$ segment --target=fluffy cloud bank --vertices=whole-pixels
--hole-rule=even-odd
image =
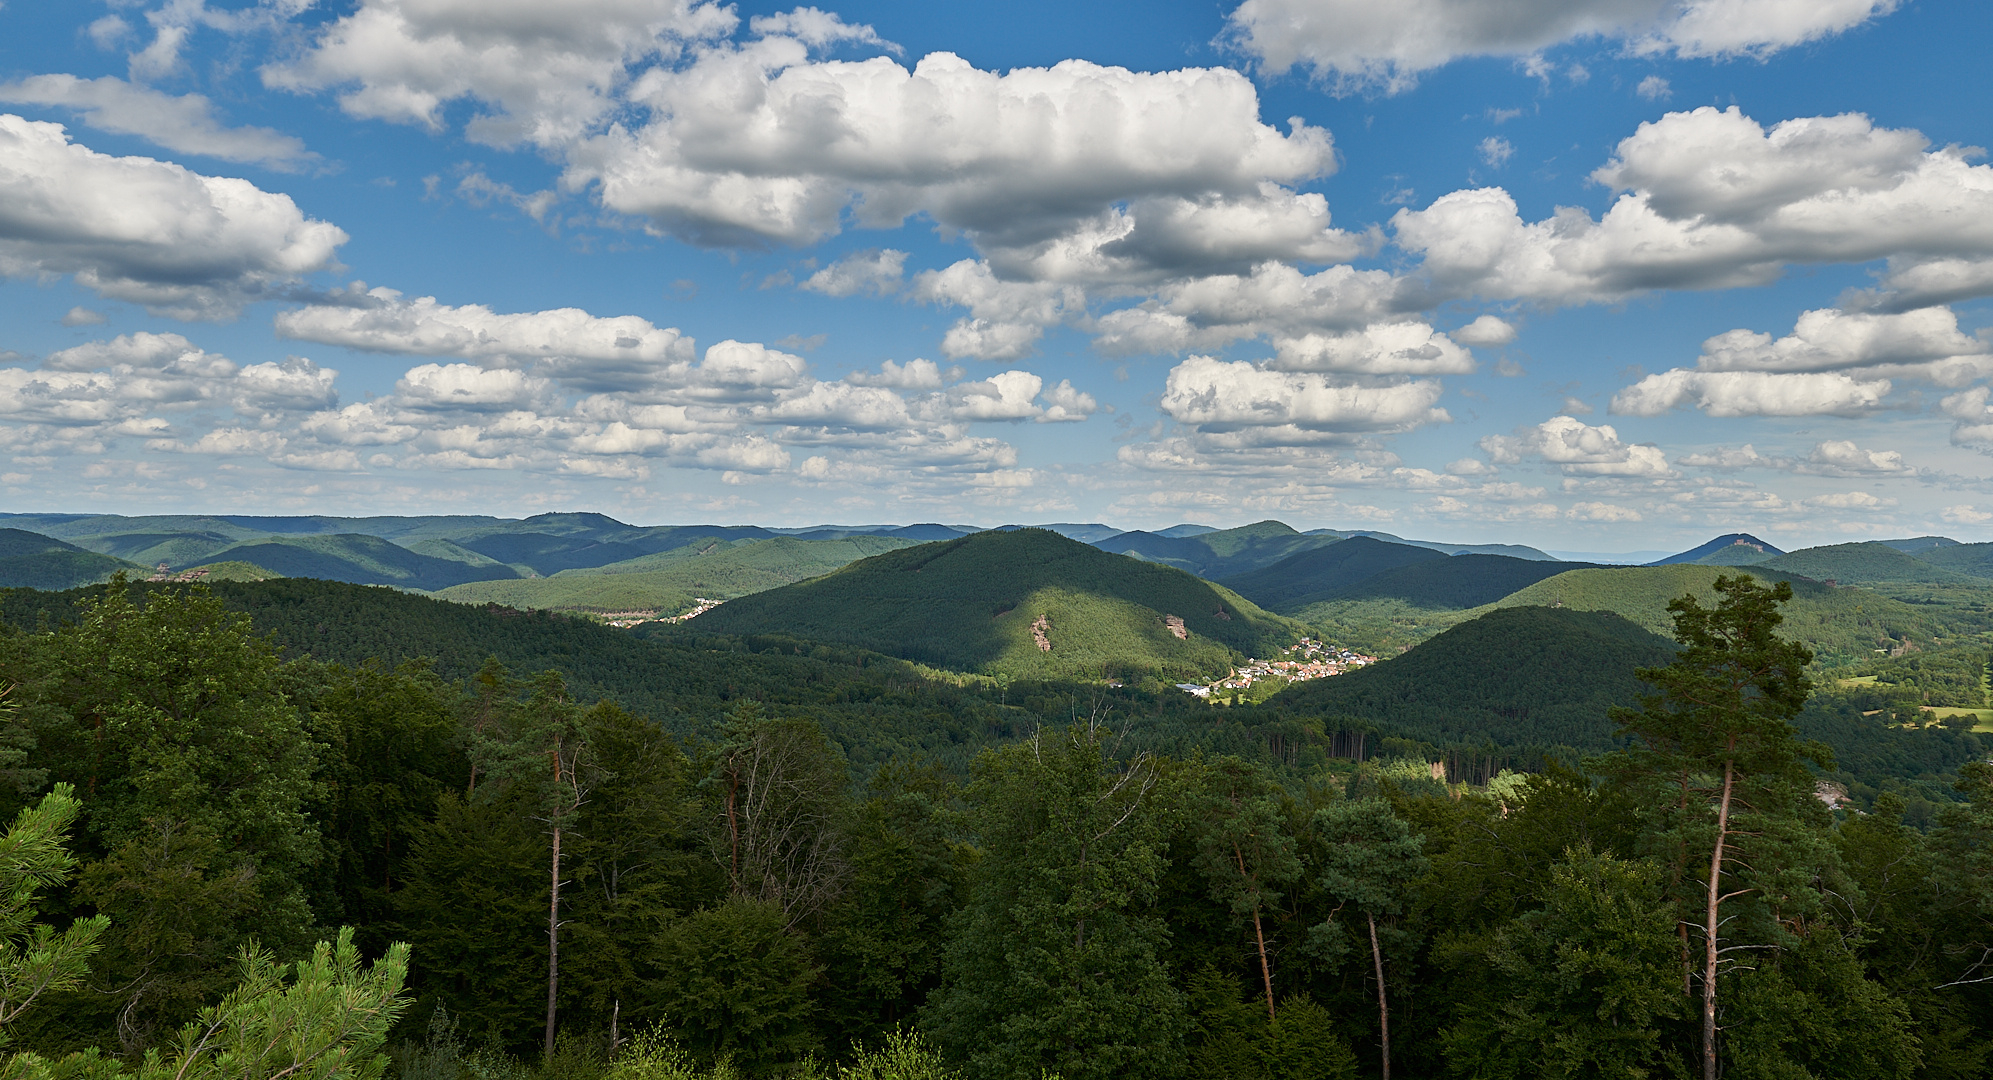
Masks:
[[[577,138],[610,111],[633,63],[677,56],[685,43],[730,33],[738,21],[731,7],[680,0],[564,0],[560,3],[493,3],[468,5],[450,0],[362,0],[357,9],[325,27],[301,58],[262,70],[267,86],[300,91],[338,89],[340,105],[349,115],[440,128],[445,105],[469,98],[487,110],[470,122],[471,138],[502,147],[528,142],[554,146]]]
[[[1497,4],[1468,0],[1404,0],[1383,4],[1354,0],[1246,0],[1229,17],[1237,43],[1273,71],[1282,71],[1300,63],[1345,89],[1378,86],[1394,91],[1410,87],[1419,73],[1467,56],[1526,56],[1568,41],[1589,38],[1618,39],[1633,51],[1695,57],[1759,56],[1845,31],[1896,9],[1900,0],[1679,0],[1526,0]]]
[[[641,481],[654,463],[746,476],[791,468],[793,447],[812,447],[823,481],[989,482],[999,472],[1016,480],[1016,450],[1001,439],[972,434],[973,424],[1074,423],[1101,410],[1096,400],[1071,384],[1017,369],[970,381],[927,360],[892,362],[833,383],[816,380],[804,359],[760,344],[727,340],[701,350],[676,330],[633,317],[604,318],[576,309],[501,314],[481,305],[452,306],[383,289],[354,289],[325,304],[286,311],[279,329],[293,338],[418,358],[385,396],[342,406],[334,389],[336,374],[302,358],[242,366],[174,334],[136,333],[58,351],[33,368],[0,366],[0,446],[39,446],[44,467],[64,455],[103,455],[136,438],[150,451],[345,472],[411,469],[521,470],[553,474]]]
[[[1073,60],[1050,67],[986,72],[949,53],[933,53],[909,68],[886,56],[862,61],[813,61],[803,40],[768,36],[741,46],[714,46],[686,66],[652,68],[627,94],[651,119],[631,129],[617,128],[569,148],[566,185],[595,188],[604,206],[648,220],[654,230],[706,245],[808,244],[842,231],[847,215],[866,227],[894,228],[916,213],[972,235],[1003,276],[1073,282],[1129,280],[1201,268],[1246,267],[1267,257],[1332,261],[1360,252],[1366,240],[1335,231],[1321,196],[1294,193],[1289,186],[1332,173],[1335,153],[1327,133],[1294,119],[1285,133],[1260,121],[1253,83],[1227,68],[1144,73]]]
[[[1769,283],[1790,263],[1860,262],[1888,257],[1900,270],[1965,252],[1993,254],[1993,168],[1969,164],[1967,153],[1955,146],[1932,150],[1916,130],[1878,128],[1861,114],[1793,119],[1765,128],[1733,107],[1722,111],[1706,107],[1642,124],[1592,178],[1623,193],[1599,220],[1570,207],[1541,222],[1524,222],[1508,192],[1494,188],[1454,192],[1423,210],[1401,210],[1393,219],[1398,246],[1425,256],[1422,272],[1440,296],[1474,295],[1564,303],[1610,300],[1649,289],[1733,287]]]
[[[1769,334],[1739,328],[1707,339],[1694,369],[1673,369],[1644,378],[1613,397],[1612,412],[1651,417],[1688,403],[1716,417],[1854,415],[1879,407],[1895,380],[1920,380],[1953,389],[1993,373],[1993,352],[1982,339],[1960,332],[1954,312],[1940,307],[1888,314],[1822,309],[1802,313],[1790,335],[1776,338]]]
[[[308,273],[327,268],[348,235],[334,225],[306,217],[288,196],[263,191],[245,180],[200,175],[177,165],[148,158],[107,156],[71,142],[62,126],[0,114],[0,256],[0,274],[22,278],[65,273],[104,296],[142,304],[154,312],[184,319],[232,318],[248,300],[281,294]]]

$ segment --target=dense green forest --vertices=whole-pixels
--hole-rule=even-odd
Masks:
[[[1780,637],[1789,588],[1738,584],[1675,604],[1672,645],[1613,615],[1543,608],[1496,610],[1368,671],[1288,691],[1261,708],[1213,708],[1177,693],[960,675],[854,649],[770,636],[616,632],[581,619],[448,604],[385,589],[291,580],[0,593],[0,685],[7,689],[0,873],[8,879],[5,1048],[20,1076],[204,1075],[258,1032],[314,1031],[281,1052],[382,1064],[406,1080],[805,1076],[1019,1078],[1693,1075],[1710,1051],[1724,1077],[1985,1077],[1993,1036],[1993,771],[1986,741],[1960,725],[1901,723],[1930,699],[1968,700],[1987,657],[1967,650],[1888,659],[1816,688],[1806,648]],[[1431,683],[1436,710],[1365,701],[1412,676]]]

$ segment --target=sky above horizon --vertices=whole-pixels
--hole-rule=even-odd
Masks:
[[[1672,549],[1740,530],[1785,547],[1924,534],[1993,540],[1993,168],[1979,148],[1993,139],[1993,5],[1957,0],[1225,0],[1218,3],[849,3],[823,8],[665,0],[116,1],[73,4],[0,4],[0,509],[19,512],[391,514],[598,511],[635,523],[1104,522],[1123,529],[1258,521],[1588,551]]]

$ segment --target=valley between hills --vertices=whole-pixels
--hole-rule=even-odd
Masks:
[[[376,587],[501,623],[532,613],[605,626],[643,644],[786,640],[899,660],[959,680],[1098,688],[1152,696],[1167,709],[1261,706],[1326,715],[1429,747],[1501,747],[1512,759],[1611,746],[1602,702],[1632,700],[1632,668],[1666,653],[1670,600],[1687,594],[1709,601],[1717,578],[1740,570],[1793,587],[1783,630],[1812,651],[1820,680],[1859,717],[1900,717],[1896,730],[1993,732],[1993,706],[1981,679],[1993,640],[1993,546],[1925,537],[1783,551],[1749,534],[1732,534],[1644,566],[1566,560],[1530,547],[1425,541],[1369,531],[1298,530],[1275,520],[1224,530],[1190,524],[1147,533],[1079,523],[988,529],[939,524],[772,529],[755,526],[632,526],[598,514],[550,514],[519,520],[478,517],[139,517],[13,514],[0,517],[0,586],[58,594],[99,585],[116,573],[154,584],[201,581],[240,602],[317,582]],[[1555,658],[1556,686],[1505,689],[1530,651]],[[1378,695],[1404,682],[1417,705]],[[1930,672],[1955,668],[1966,674],[1934,682]],[[387,652],[419,655],[405,642]]]
[[[221,943],[307,942],[318,924],[352,926],[349,955],[383,957],[411,941],[413,1010],[392,1031],[394,1076],[529,1080],[638,1022],[680,1077],[825,1077],[809,1063],[914,1055],[927,1070],[836,1075],[941,1077],[982,1035],[978,978],[1012,988],[1010,941],[1072,943],[1071,917],[1095,940],[1152,942],[1114,955],[1113,985],[1145,987],[1160,1013],[1125,1015],[1130,1032],[1165,1023],[1183,1054],[1128,1075],[1352,1078],[1381,1072],[1382,1004],[1367,973],[1389,969],[1401,1059],[1426,1076],[1474,1059],[1482,1016],[1525,986],[1568,1027],[1595,1005],[1558,996],[1569,959],[1515,952],[1538,941],[1639,961],[1612,985],[1653,996],[1663,1011],[1632,1025],[1651,1064],[1680,1059],[1697,1044],[1681,1023],[1679,924],[1701,901],[1660,890],[1666,855],[1708,815],[1668,832],[1690,782],[1703,809],[1710,767],[1687,765],[1654,686],[1708,661],[1669,610],[1692,597],[1706,619],[1775,590],[1779,622],[1757,637],[1791,678],[1750,796],[1777,842],[1746,838],[1824,899],[1794,932],[1775,898],[1724,901],[1766,922],[1719,934],[1777,946],[1777,972],[1833,979],[1779,992],[1893,1040],[1888,1069],[1843,1069],[1847,1043],[1792,1037],[1778,1011],[1739,1020],[1729,1043],[1812,1063],[1804,1076],[1911,1076],[1922,1047],[1989,1047],[1973,950],[1985,936],[1984,836],[1993,836],[1993,546],[1922,537],[1790,551],[1739,533],[1639,566],[1572,559],[1533,549],[1260,524],[1126,533],[1100,526],[636,527],[594,514],[524,518],[0,517],[0,709],[22,723],[0,731],[0,815],[41,813],[86,790],[81,876],[55,893],[72,930],[109,911],[114,944],[90,984],[55,995],[23,1045],[66,1053],[67,1023],[108,1031],[132,1016],[164,1033],[229,983]],[[1059,1067],[1082,1076],[1106,1041],[1089,1035]],[[150,999],[146,973],[166,963],[182,997]],[[992,1022],[1035,1015],[1027,1005],[998,1005]],[[1116,882],[1092,902],[1106,850]],[[169,802],[180,818],[131,818]],[[1875,897],[1855,915],[1825,905]]]

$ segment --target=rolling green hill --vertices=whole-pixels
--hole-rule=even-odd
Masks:
[[[514,575],[513,570],[493,564],[477,566],[412,551],[380,538],[361,534],[336,534],[257,539],[234,544],[196,562],[195,566],[224,562],[246,562],[287,577],[436,590],[467,581]]]
[[[1792,581],[1794,599],[1787,607],[1783,633],[1810,646],[1825,667],[1860,662],[1905,646],[1925,647],[1986,629],[1984,615],[1908,604],[1867,589],[1833,587],[1804,579]],[[1665,608],[1669,601],[1691,591],[1706,603],[1714,603],[1712,584],[1716,577],[1739,572],[1729,567],[1678,564],[1667,566],[1588,569],[1565,572],[1512,594],[1494,606],[1557,605],[1579,609],[1614,611],[1658,634],[1672,635],[1672,622]],[[1743,569],[1762,580],[1790,579],[1789,575],[1756,567]]]
[[[208,558],[238,542],[242,537],[205,529],[183,532],[160,531],[113,534],[92,538],[87,544],[89,549],[149,567],[163,562],[174,568],[184,567]]]
[[[1224,673],[1242,653],[1264,655],[1291,642],[1305,628],[1264,611],[1230,590],[1169,567],[1107,553],[1042,529],[978,534],[877,555],[822,577],[732,601],[685,624],[697,630],[736,634],[777,633],[859,647],[958,670],[1009,674],[1020,677],[1129,678],[1148,675],[1169,679]],[[1180,620],[1184,637],[1173,634],[1169,618]]]
[[[547,578],[471,582],[440,590],[439,597],[459,602],[504,604],[510,607],[593,613],[656,611],[669,616],[690,608],[697,597],[729,600],[826,574],[857,559],[914,545],[915,541],[893,537],[860,536],[835,540],[802,540],[785,537],[762,540],[703,539],[675,550],[595,568],[563,571]]]
[[[1355,717],[1437,746],[1484,743],[1537,752],[1604,751],[1616,743],[1607,707],[1616,704],[1636,704],[1645,687],[1633,674],[1636,668],[1667,663],[1674,653],[1672,643],[1613,613],[1520,606],[1493,610],[1455,626],[1395,658],[1340,676],[1297,684],[1276,695],[1268,703],[1310,715]]]
[[[105,581],[120,570],[138,573],[147,572],[144,568],[114,557],[86,550],[41,534],[10,528],[0,528],[0,586],[58,590]]]
[[[1792,580],[1795,596],[1787,611],[1786,633],[1815,650],[1820,665],[1831,667],[1861,662],[1902,649],[1947,645],[1993,630],[1993,608],[1983,590],[1918,585],[1932,595],[1914,603],[1867,588],[1833,587],[1778,571],[1680,563],[1645,567],[1600,567],[1564,571],[1481,607],[1456,612],[1419,608],[1392,597],[1335,600],[1316,604],[1295,614],[1331,640],[1388,657],[1495,607],[1542,606],[1614,612],[1663,637],[1673,634],[1667,603],[1691,590],[1708,604],[1715,601],[1711,585],[1717,576],[1745,572],[1764,580]]]
[[[1446,560],[1450,557],[1433,550],[1364,537],[1355,537],[1297,553],[1267,567],[1222,579],[1225,585],[1268,610],[1291,614],[1376,575],[1408,567]]]
[[[1916,558],[1930,565],[1958,573],[1980,578],[1993,578],[1993,543],[1973,543],[1935,547],[1914,553]]]
[[[1910,583],[1939,584],[1970,584],[1973,580],[1967,575],[1952,571],[1883,543],[1865,542],[1813,547],[1776,556],[1755,564],[1759,569],[1784,571],[1822,581],[1833,580],[1843,584]]]

